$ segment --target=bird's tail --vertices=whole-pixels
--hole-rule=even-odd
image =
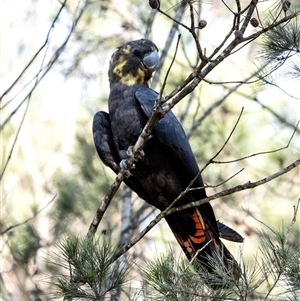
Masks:
[[[226,285],[225,277],[229,281],[232,279],[238,279],[240,274],[238,264],[232,255],[219,238],[220,236],[217,226],[217,222],[213,225],[201,214],[199,208],[192,208],[167,216],[166,219],[172,231],[181,247],[185,253],[188,259],[198,266],[207,275],[206,279],[209,279],[208,284],[213,287],[217,287]],[[222,224],[222,229],[226,228],[234,232],[236,232]]]

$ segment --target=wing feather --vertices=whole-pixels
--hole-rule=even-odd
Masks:
[[[168,146],[174,150],[178,157],[178,159],[182,160],[184,164],[188,169],[192,176],[195,177],[199,173],[199,169],[195,158],[185,133],[179,121],[172,111],[169,111],[164,117],[164,118],[158,121],[155,127],[155,130],[157,137],[160,141],[162,143]],[[136,91],[135,95],[141,106],[141,107],[148,118],[150,117],[152,110],[158,98],[158,93],[151,89],[146,87],[141,87]],[[204,186],[201,179],[199,177],[200,185]]]

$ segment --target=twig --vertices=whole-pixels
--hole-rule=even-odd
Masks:
[[[55,199],[57,195],[54,195],[52,199],[43,207],[39,210],[31,217],[25,220],[24,221],[10,226],[1,232],[0,235],[2,235],[18,227],[23,225],[32,220],[36,218],[39,213],[40,213],[52,203]]]
[[[293,128],[299,133],[300,133],[300,132],[299,128],[295,127],[295,125],[294,125],[286,120],[286,119],[275,112],[272,108],[265,105],[261,102],[259,101],[257,97],[256,96],[253,100],[258,103],[261,107],[267,110],[273,115],[281,122]],[[297,124],[298,125],[299,121]]]
[[[126,172],[123,168],[118,174],[115,180],[111,186],[110,187],[101,204],[96,211],[88,230],[87,237],[90,238],[95,234],[104,214],[110,203],[112,199],[118,190],[125,176]],[[129,168],[129,161],[128,163],[127,162]]]
[[[216,188],[221,186],[228,182],[239,174],[245,169],[243,168],[242,168],[236,172],[232,175],[220,183],[215,185],[205,185],[202,187],[198,187],[188,189],[191,191],[196,190],[197,190],[205,188]]]
[[[212,241],[213,240],[209,240],[203,247],[197,250],[196,251],[195,253],[189,262],[189,263],[186,267],[180,274],[176,280],[174,282],[173,287],[177,287],[176,286],[181,278],[182,278],[184,274],[192,264],[197,257],[199,253],[205,249]],[[170,293],[170,291],[169,291],[165,293],[165,296],[168,296]]]
[[[61,6],[52,23],[48,32],[44,43],[40,48],[29,62],[24,68],[17,78],[15,80],[4,92],[1,96],[0,98],[0,102],[1,102],[4,96],[13,88],[23,75],[25,72],[30,66],[32,64],[39,54],[46,46],[48,44],[49,38],[50,35],[53,30],[55,24],[58,19],[58,18],[66,4],[67,0],[63,0],[65,1],[62,3],[61,2]]]
[[[294,211],[292,220],[287,230],[287,234],[285,244],[287,244],[288,236],[291,231],[292,227],[293,227],[297,220],[297,215],[299,208],[300,202],[300,198],[299,198],[296,205],[293,206]]]
[[[254,40],[262,34],[283,23],[288,21],[293,18],[297,16],[300,12],[297,12],[286,17],[278,21],[256,33],[245,38],[241,35],[237,35],[229,45],[219,54],[215,60],[211,61],[212,57],[221,49],[221,46],[216,48],[212,55],[207,58],[207,59],[202,61],[199,67],[192,73],[179,85],[168,95],[165,97],[164,101],[168,102],[168,106],[173,107],[182,99],[188,94],[192,92],[209,73],[226,58],[231,55],[233,50],[240,44],[249,40]],[[232,29],[223,42],[225,43],[234,30]],[[256,6],[257,0],[252,0],[252,8]],[[245,26],[248,23],[244,21],[241,32],[242,34]],[[250,7],[246,18],[251,18],[250,9]]]
[[[258,222],[260,223],[271,231],[271,232],[275,234],[276,232],[269,226],[265,223],[254,216],[250,211],[243,208],[244,211],[250,216]]]
[[[162,14],[173,21],[174,22],[188,30],[190,30],[189,27],[184,24],[177,19],[175,19],[170,16],[159,8],[156,10]],[[181,1],[180,7],[180,11],[184,11],[185,5],[186,5],[185,1]]]
[[[164,75],[164,80],[161,88],[159,94],[158,101],[157,105],[161,105],[162,96],[166,85],[169,74],[175,61],[175,59],[177,55],[178,48],[181,36],[179,33],[177,40],[176,46],[175,48],[175,52],[172,58],[171,64],[169,66],[165,76]]]
[[[70,38],[84,11],[87,4],[81,9],[79,14],[73,23],[69,33],[62,45],[58,48],[49,61],[44,67],[41,67],[39,71],[35,77],[36,80],[33,87],[20,103],[9,115],[0,127],[1,131],[12,117],[27,100],[27,107],[22,118],[21,122],[15,137],[14,141],[3,169],[1,173],[0,180],[1,180],[7,167],[10,160],[16,143],[19,135],[20,130],[23,124],[24,118],[25,118],[29,103],[32,94],[38,85],[51,68],[58,58],[65,47]],[[23,72],[22,72],[19,77],[4,93],[1,97],[2,98],[5,94],[9,92],[11,88],[15,85],[21,76],[22,76]],[[49,35],[62,9],[61,7],[52,24],[49,30],[48,34]],[[48,36],[44,44],[41,49],[45,47],[44,45],[47,45],[48,41]],[[42,62],[42,66],[44,62],[45,54]],[[31,64],[33,60],[37,54],[36,54],[30,63]],[[28,68],[29,64],[25,67]],[[66,1],[62,4],[64,5]]]
[[[79,14],[73,23],[71,28],[65,40],[52,56],[49,61],[44,67],[44,68],[40,69],[39,73],[35,76],[36,80],[35,84],[29,92],[23,99],[17,107],[16,109],[11,112],[11,113],[3,123],[0,128],[3,129],[7,123],[18,110],[21,106],[28,98],[33,92],[37,86],[44,77],[46,75],[53,65],[57,60],[67,44],[70,38],[80,19],[83,14],[85,9],[88,4],[88,1],[81,10]],[[2,97],[12,88],[10,87],[7,91],[6,90],[2,96]]]
[[[19,125],[18,124],[18,128],[14,138],[14,140],[11,147],[7,158],[6,159],[6,160],[0,175],[0,183],[2,180],[2,178],[11,159],[14,149],[20,133],[22,127],[25,119],[26,114],[27,114],[31,97],[29,97],[28,100],[25,110],[23,113],[22,118]]]
[[[243,106],[241,110],[241,111],[236,122],[235,122],[234,126],[229,135],[225,141],[223,145],[215,155],[215,156],[209,161],[214,162],[214,158],[216,158],[223,150],[231,138],[240,120],[244,110]]]
[[[160,77],[162,69],[162,67],[164,64],[168,53],[170,48],[176,32],[178,29],[178,22],[182,19],[184,11],[184,6],[182,2],[181,4],[178,8],[176,16],[176,20],[173,20],[173,23],[166,40],[164,48],[160,57],[160,67],[155,73],[152,80],[151,87],[154,89],[156,86]]]
[[[153,9],[152,11],[151,9],[151,13],[149,19],[148,18],[146,29],[145,36],[146,40],[147,38],[148,40],[151,33],[152,27],[155,19],[156,13],[157,15],[157,10]]]
[[[260,155],[268,154],[273,153],[289,148],[291,142],[294,136],[297,131],[300,120],[299,120],[294,128],[294,130],[286,146],[284,146],[274,150],[258,152],[253,154],[249,155],[239,158],[232,160],[224,161],[220,161],[212,160],[212,163],[222,164],[233,163],[247,159],[253,157]]]
[[[220,99],[214,103],[204,112],[200,118],[195,121],[190,129],[186,134],[188,138],[192,135],[195,130],[197,129],[207,116],[209,116],[213,110],[222,104],[228,97],[242,85],[242,83],[234,87],[225,95]]]
[[[197,207],[212,200],[228,195],[244,190],[251,189],[257,187],[273,180],[278,177],[279,177],[295,168],[296,167],[300,164],[300,159],[298,159],[286,167],[275,173],[260,180],[253,182],[249,181],[243,184],[227,189],[215,194],[201,200],[184,205],[176,208],[170,209],[167,215],[180,211],[190,208]]]
[[[281,19],[276,22],[274,22],[267,27],[265,28],[263,28],[259,31],[252,34],[247,37],[245,37],[241,40],[244,42],[248,40],[252,40],[257,38],[264,33],[271,30],[271,29],[275,28],[283,23],[287,22],[296,17],[300,14],[300,11],[295,12]]]
[[[246,16],[240,30],[240,31],[243,35],[249,23],[253,13],[257,5],[258,1],[259,0],[252,0],[249,6],[249,8],[247,12]]]

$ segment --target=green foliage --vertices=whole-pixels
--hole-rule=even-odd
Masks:
[[[263,58],[269,62],[280,61],[285,60],[294,55],[298,53],[300,48],[300,30],[298,18],[295,18],[288,23],[283,25],[277,26],[272,29],[264,34],[262,44],[262,50]],[[271,25],[277,20],[273,16],[267,25]]]
[[[268,31],[263,36],[260,48],[260,52],[262,63],[265,67],[259,73],[259,78],[265,83],[277,85],[276,77],[271,75],[270,74],[284,65],[287,67],[282,71],[280,69],[281,80],[282,78],[289,79],[298,79],[300,75],[299,64],[298,57],[299,59],[300,45],[300,35],[299,16],[293,19],[289,22],[275,27]],[[269,26],[276,22],[276,16],[270,14],[271,18],[265,24]]]
[[[295,237],[299,243],[290,245],[286,244],[289,236],[294,236],[294,232],[290,229],[283,228],[270,234],[265,231],[261,233],[261,239],[259,250],[261,257],[257,256],[255,264],[251,265],[247,263],[241,257],[241,273],[239,279],[232,277],[227,277],[225,285],[220,289],[211,289],[211,283],[220,283],[220,279],[214,278],[205,271],[194,267],[186,261],[178,261],[172,251],[166,254],[160,256],[152,261],[147,262],[144,272],[144,280],[148,288],[146,293],[144,292],[145,299],[151,295],[154,300],[184,300],[188,301],[221,300],[298,300],[300,293],[300,246],[299,237]],[[209,263],[213,266],[215,271],[222,271],[222,263],[215,260]],[[210,286],[206,286],[208,282]]]
[[[27,223],[16,230],[11,233],[10,234],[9,244],[14,258],[20,266],[27,265],[31,259],[35,257],[38,249],[40,248],[40,237],[36,229],[36,225],[32,223]]]
[[[116,248],[114,248],[103,239],[70,237],[60,243],[59,248],[63,262],[63,266],[70,270],[71,276],[61,276],[56,279],[55,284],[57,288],[57,295],[69,298],[91,300],[102,300],[107,297],[116,289],[123,286],[128,281],[127,276],[130,269],[112,261],[112,259],[116,252]],[[82,289],[83,284],[87,285]]]
[[[227,297],[234,296],[233,287],[236,283],[235,277],[230,278],[226,275],[226,282],[222,281],[216,276],[214,277],[205,270],[195,266],[189,263],[185,260],[180,261],[175,257],[173,252],[170,249],[170,252],[162,255],[153,261],[148,262],[144,270],[144,280],[146,284],[150,286],[150,292],[155,296],[154,299],[178,300],[179,301],[184,300],[188,301],[197,300],[214,300],[214,298],[226,300]],[[217,260],[211,260],[210,264],[212,265],[217,274],[224,276],[222,262]],[[218,285],[218,289],[213,285]]]
[[[260,250],[265,261],[262,265],[264,272],[267,276],[266,278],[268,291],[268,294],[279,286],[281,282],[285,283],[286,290],[282,294],[288,293],[293,296],[300,295],[300,246],[299,237],[294,237],[298,240],[298,244],[289,245],[287,242],[289,235],[294,236],[294,234],[289,232],[289,230],[282,227],[283,228],[275,232],[275,238],[273,238],[265,232],[261,232],[261,243]]]

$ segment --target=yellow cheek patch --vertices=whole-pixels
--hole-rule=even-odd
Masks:
[[[141,83],[139,84],[143,84],[145,81],[145,74],[143,70],[139,68],[138,69],[138,73],[136,77],[135,78],[136,82]]]
[[[112,71],[120,77],[120,82],[125,85],[129,86],[133,85],[137,83],[143,84],[145,81],[145,75],[143,71],[139,67],[138,70],[137,75],[135,76],[130,73],[123,75],[123,71],[122,73],[123,68],[126,64],[126,61],[124,61],[116,66]]]
[[[115,66],[115,68],[113,69],[113,73],[117,74],[118,76],[122,77],[122,72],[123,68],[126,64],[126,61],[122,60],[119,60],[122,62]]]
[[[122,52],[125,54],[129,54],[131,50],[131,49],[130,45],[128,45],[122,49]]]

